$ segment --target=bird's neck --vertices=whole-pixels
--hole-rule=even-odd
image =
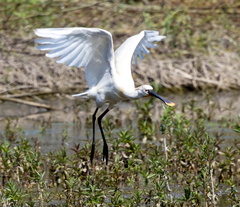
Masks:
[[[136,99],[140,98],[144,96],[140,90],[135,89],[133,90],[124,91],[124,93],[123,93],[126,98],[129,99]]]

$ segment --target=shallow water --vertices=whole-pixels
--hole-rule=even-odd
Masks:
[[[95,108],[94,103],[81,99],[75,99],[67,96],[65,97],[55,97],[47,101],[47,103],[61,110],[49,111],[45,109],[12,102],[4,102],[0,103],[0,134],[4,135],[7,123],[11,123],[11,126],[21,131],[22,136],[28,138],[34,142],[38,142],[42,148],[43,152],[60,149],[63,145],[72,147],[76,144],[80,143],[81,146],[91,140],[92,129],[91,120],[91,116]],[[240,94],[237,92],[228,93],[219,93],[209,96],[198,94],[198,95],[189,93],[185,95],[166,95],[164,96],[176,103],[177,110],[180,112],[182,104],[193,99],[196,105],[206,110],[205,114],[212,113],[213,121],[206,121],[206,126],[209,132],[214,133],[221,133],[224,140],[223,145],[231,146],[234,140],[240,138],[234,131],[221,125],[221,118],[237,119],[240,113]],[[120,103],[117,107],[110,111],[106,117],[106,119],[111,119],[116,126],[116,129],[121,129],[130,125],[133,127],[137,126],[136,116],[137,117],[135,104],[133,101]],[[163,113],[162,103],[157,100],[155,100],[153,109],[151,111],[153,121],[159,121],[159,115]],[[97,138],[100,138],[100,133],[97,129]],[[209,97],[210,101],[206,101]]]
[[[23,137],[29,139],[33,144],[37,144],[41,149],[43,153],[47,153],[51,151],[57,151],[65,146],[69,154],[74,153],[71,149],[76,144],[84,145],[91,142],[92,131],[91,116],[95,108],[94,103],[83,100],[75,99],[68,97],[54,97],[45,103],[60,109],[55,111],[49,111],[35,107],[24,105],[19,103],[7,102],[0,103],[0,141],[4,140],[7,126],[10,125],[10,128],[16,130],[18,135],[17,139]],[[176,103],[177,112],[181,113],[183,104],[193,99],[196,105],[203,109],[206,114],[211,113],[211,121],[205,120],[205,126],[210,134],[215,135],[221,135],[222,141],[220,147],[225,148],[234,145],[234,140],[240,139],[240,135],[225,125],[226,121],[222,122],[221,120],[237,120],[240,113],[240,95],[237,93],[219,93],[206,98],[206,95],[189,94],[185,95],[165,95],[166,98]],[[121,129],[127,128],[130,126],[137,129],[137,111],[134,102],[123,102],[117,107],[110,111],[104,120],[110,120],[114,125],[114,133],[116,133]],[[154,105],[150,112],[153,120],[161,123],[160,116],[163,112],[162,102],[155,100]],[[183,195],[183,186],[176,184],[173,180],[169,187],[174,190],[170,194],[175,198],[181,198]],[[226,186],[221,186],[219,192],[217,192],[221,206],[229,206],[225,201],[224,196],[226,196]],[[130,196],[132,189],[124,189],[126,196]],[[97,139],[101,140],[100,132],[97,127],[96,135]],[[162,141],[154,140],[154,144],[158,145],[162,145]],[[188,109],[184,109],[184,113],[188,113]],[[144,140],[145,142],[152,142],[152,140]],[[135,140],[139,142],[144,142],[141,140]]]

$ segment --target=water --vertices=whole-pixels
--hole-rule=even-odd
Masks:
[[[76,144],[84,145],[91,140],[92,131],[91,116],[95,109],[94,103],[81,99],[75,99],[68,97],[54,97],[48,100],[48,104],[61,110],[51,111],[47,111],[46,109],[25,105],[20,103],[6,102],[0,103],[0,134],[4,135],[7,123],[11,123],[11,126],[21,131],[23,136],[35,142],[38,142],[42,147],[42,151],[47,153],[52,150],[60,149],[63,145],[66,146],[72,147]],[[209,132],[214,133],[221,133],[226,145],[232,145],[234,140],[239,138],[234,131],[222,126],[221,121],[222,118],[237,119],[240,112],[240,96],[238,92],[234,92],[230,93],[218,93],[210,96],[193,94],[189,93],[186,95],[165,95],[170,100],[175,101],[177,109],[181,110],[181,105],[189,100],[195,100],[195,104],[206,110],[206,113],[212,113],[213,119],[217,121],[206,122],[206,126]],[[121,103],[117,107],[110,111],[106,117],[112,120],[116,128],[125,128],[129,126],[136,127],[137,110],[133,101]],[[161,102],[155,100],[154,107],[151,112],[152,114],[153,121],[160,121],[159,116],[163,111]],[[100,132],[97,130],[97,138],[100,138]],[[205,101],[209,98],[212,101]]]
[[[74,153],[70,150],[77,144],[84,145],[91,142],[92,131],[91,116],[95,109],[94,103],[83,100],[78,100],[67,97],[54,97],[46,103],[60,109],[55,111],[48,111],[44,109],[11,102],[2,102],[0,105],[0,136],[0,141],[5,135],[7,126],[10,125],[11,129],[15,129],[19,136],[17,139],[23,137],[29,139],[32,143],[40,146],[43,153],[47,153],[51,151],[57,151],[65,146],[68,153]],[[221,135],[222,142],[220,146],[222,148],[233,146],[236,139],[240,139],[239,133],[235,132],[226,125],[226,121],[222,123],[222,119],[237,120],[240,110],[240,95],[237,93],[219,93],[209,97],[193,94],[165,96],[176,103],[178,112],[181,113],[182,105],[190,100],[195,100],[195,105],[203,109],[207,115],[211,112],[211,121],[206,120],[205,125],[209,133],[213,135]],[[137,128],[137,112],[134,102],[124,102],[114,109],[110,111],[106,118],[110,120],[114,125],[116,131],[131,126]],[[150,111],[153,121],[161,122],[159,117],[163,112],[162,104],[155,100],[153,109]],[[183,197],[183,186],[177,184],[173,181],[170,185],[170,188],[174,189],[171,195],[177,198]],[[221,186],[219,192],[217,192],[221,206],[226,206],[229,204],[223,202],[226,195],[226,186]],[[96,137],[101,140],[100,130],[96,130]],[[130,196],[131,189],[129,189],[129,194],[127,190],[126,196]],[[157,139],[155,144],[162,145]],[[212,101],[206,101],[206,98],[210,98]],[[143,140],[137,140],[140,142]]]

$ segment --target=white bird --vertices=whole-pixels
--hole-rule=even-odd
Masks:
[[[148,85],[143,85],[139,87],[135,87],[131,72],[131,67],[132,57],[137,64],[137,57],[143,58],[143,53],[148,54],[151,52],[146,48],[154,48],[157,46],[152,42],[164,40],[165,36],[160,36],[158,32],[145,30],[136,35],[129,38],[114,52],[113,41],[111,33],[105,30],[96,28],[87,28],[77,27],[73,28],[52,28],[38,29],[34,30],[35,34],[43,38],[34,40],[41,45],[37,46],[38,49],[46,51],[51,51],[45,55],[51,58],[59,57],[56,63],[64,63],[69,66],[84,67],[86,79],[89,89],[85,92],[73,95],[74,96],[81,97],[85,96],[96,101],[96,109],[92,116],[93,130],[92,148],[90,157],[91,163],[93,162],[95,147],[95,125],[96,115],[99,109],[107,103],[108,105],[107,109],[98,117],[98,123],[103,140],[103,160],[106,160],[106,165],[108,162],[108,146],[104,134],[101,123],[102,118],[119,102],[123,100],[129,100],[136,99],[148,96],[153,96],[159,99],[165,104],[169,106],[174,106],[175,104],[165,99],[154,92],[152,86]]]

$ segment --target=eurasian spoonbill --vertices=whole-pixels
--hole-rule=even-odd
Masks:
[[[51,51],[45,55],[51,58],[59,57],[56,63],[64,63],[69,66],[84,67],[86,79],[89,89],[85,92],[73,95],[76,97],[81,97],[85,96],[96,101],[96,109],[92,116],[93,132],[92,146],[90,158],[92,164],[95,150],[95,125],[96,115],[99,109],[108,103],[108,106],[102,114],[97,119],[103,141],[103,160],[106,160],[106,165],[108,162],[108,146],[106,141],[101,123],[103,117],[119,102],[123,100],[130,100],[148,96],[153,96],[159,99],[165,104],[169,106],[173,106],[176,105],[155,93],[152,86],[146,85],[135,87],[131,72],[131,67],[132,57],[137,64],[137,57],[143,58],[143,54],[148,54],[151,52],[146,48],[153,48],[157,46],[152,42],[164,40],[165,36],[160,36],[158,31],[151,31],[145,30],[136,35],[129,38],[114,52],[113,42],[111,33],[105,30],[96,28],[87,28],[77,27],[73,28],[52,28],[38,29],[34,30],[35,34],[42,38],[34,40],[40,44],[37,48],[45,51]]]

